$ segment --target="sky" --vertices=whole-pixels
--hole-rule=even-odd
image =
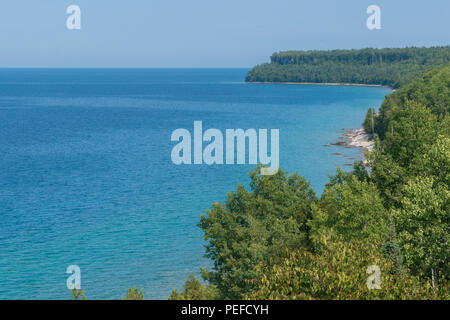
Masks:
[[[16,0],[2,0],[0,6],[0,67],[122,67],[126,68],[151,67],[243,67],[248,68],[267,61],[272,53],[287,50],[341,49],[372,47],[393,47],[450,45],[450,0],[225,0]],[[367,7],[374,4],[381,8],[381,30],[370,30],[366,27]],[[78,5],[81,10],[81,30],[70,30],[66,27],[67,9],[71,5]]]

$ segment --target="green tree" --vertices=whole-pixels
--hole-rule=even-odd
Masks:
[[[70,290],[72,296],[72,300],[86,300],[85,293],[84,295],[84,290],[74,287],[74,288]]]
[[[374,149],[368,156],[368,160],[371,170],[370,180],[376,185],[384,201],[385,208],[389,208],[393,206],[399,206],[400,200],[402,197],[402,190],[406,178],[407,180],[407,169],[401,166],[393,160],[391,155],[385,152],[376,134]]]
[[[421,156],[422,162],[420,167],[421,171],[421,175],[424,175],[433,177],[435,184],[439,183],[445,186],[450,187],[450,136],[439,135],[437,138],[435,143],[429,148],[428,152]]]
[[[376,138],[374,150],[369,156],[369,163],[372,168],[370,179],[376,184],[382,195],[385,201],[385,206],[389,208],[393,206],[398,208],[403,197],[403,188],[409,179],[430,170],[426,168],[426,161],[423,156],[428,154],[439,136],[448,132],[445,125],[448,121],[438,121],[437,116],[433,115],[429,109],[415,102],[407,101],[403,108],[398,110],[392,121],[394,131],[386,133],[383,144]]]
[[[370,182],[357,180],[356,176],[352,175],[343,179],[330,179],[335,182],[339,181],[339,183],[329,184],[325,190],[319,203],[314,205],[312,213],[313,218],[309,223],[312,235],[319,238],[321,234],[326,233],[328,229],[333,229],[340,239],[348,240],[353,239],[371,239],[380,243],[387,231],[388,219],[388,215],[383,205],[383,202],[375,185]],[[343,172],[339,170],[338,176],[342,176]]]
[[[363,127],[367,133],[374,134],[374,132],[375,126],[374,128],[375,122],[375,113],[374,109],[370,108],[369,108],[364,121],[363,123]]]
[[[213,300],[218,298],[218,290],[214,286],[210,285],[204,285],[191,274],[184,285],[184,290],[179,294],[175,288],[168,299],[169,300]]]
[[[375,118],[375,131],[383,140],[386,133],[392,131],[392,126],[391,122],[396,113],[409,101],[413,101],[427,107],[430,111],[440,119],[450,114],[450,66],[430,71],[424,74],[420,77],[416,79],[406,86],[394,92],[385,99],[382,104],[378,114]],[[369,120],[366,116],[366,122]]]
[[[401,275],[405,275],[404,261],[404,257],[401,245],[400,245],[397,234],[394,220],[390,216],[390,221],[388,225],[388,229],[384,241],[381,246],[381,251],[385,257],[391,261],[395,267],[396,272]]]
[[[144,299],[144,295],[140,288],[135,287],[128,289],[127,296],[123,299],[126,300],[142,300]]]
[[[383,144],[384,152],[389,154],[395,162],[401,166],[411,170],[416,163],[417,158],[426,153],[431,145],[435,142],[438,134],[442,132],[442,128],[436,116],[432,114],[430,110],[424,106],[412,101],[407,101],[402,109],[395,114],[391,123],[393,127],[392,132],[387,132]],[[410,173],[415,175],[415,171]]]
[[[274,299],[278,300],[305,299],[365,299],[450,299],[448,285],[433,291],[429,283],[424,283],[417,276],[404,275],[396,273],[396,269],[392,262],[382,256],[377,247],[369,241],[362,240],[346,242],[330,241],[325,235],[321,239],[323,251],[312,253],[304,249],[290,250],[285,250],[285,257],[279,262],[271,266],[260,265],[262,276],[259,282],[259,288],[245,297],[249,299]],[[368,273],[368,266],[379,266],[381,273],[380,289],[369,289],[367,285]]]
[[[448,264],[450,260],[450,192],[449,187],[442,184],[435,185],[432,177],[417,177],[408,182],[404,190],[405,194],[401,202],[401,209],[393,209],[392,215],[396,225],[399,242],[402,247],[407,267],[416,274],[424,274],[432,278],[438,275],[450,275],[450,270]]]
[[[254,266],[260,263],[269,263],[271,258],[276,257],[285,248],[309,247],[309,228],[307,223],[311,216],[311,204],[316,201],[315,194],[306,180],[296,174],[288,176],[281,169],[273,176],[261,176],[258,168],[250,173],[250,185],[251,191],[247,191],[242,185],[238,185],[236,192],[229,193],[225,203],[214,203],[212,209],[206,211],[207,215],[200,217],[200,227],[205,233],[204,238],[209,242],[206,246],[206,256],[212,259],[214,263],[213,271],[203,273],[204,278],[217,287],[222,298],[239,299],[254,289],[255,285],[254,280],[260,276]]]

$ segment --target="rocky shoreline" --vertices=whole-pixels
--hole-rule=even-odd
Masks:
[[[362,148],[366,151],[372,151],[374,146],[374,141],[371,134],[367,134],[363,128],[353,130],[349,130],[341,129],[344,131],[339,141],[325,145],[326,147],[333,146],[340,146],[348,148]],[[362,156],[364,165],[367,165],[367,161],[365,158],[363,152]]]
[[[367,134],[363,128],[359,128],[361,129],[351,130],[347,130],[344,134],[343,136],[345,137],[347,142],[347,146],[352,147],[364,148],[365,150],[372,151],[374,146],[374,141],[371,134]]]

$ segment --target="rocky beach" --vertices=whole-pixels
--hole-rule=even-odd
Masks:
[[[328,147],[333,145],[336,146],[340,146],[348,148],[363,148],[364,150],[362,154],[362,160],[365,166],[367,165],[367,161],[364,156],[365,151],[372,151],[374,146],[374,141],[371,134],[367,134],[363,128],[357,129],[347,129],[349,130],[342,129],[343,131],[342,135],[339,141],[324,145]]]

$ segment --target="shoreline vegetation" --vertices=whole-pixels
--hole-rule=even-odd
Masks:
[[[253,83],[322,84],[383,85],[398,89],[387,95],[378,112],[369,108],[361,129],[343,131],[342,139],[332,144],[347,147],[366,148],[368,170],[361,161],[355,161],[351,172],[338,169],[335,175],[330,176],[322,195],[317,196],[303,177],[280,170],[274,176],[261,176],[258,168],[250,172],[250,190],[239,184],[234,192],[229,192],[226,201],[215,204],[201,216],[199,225],[207,242],[205,256],[213,262],[211,270],[201,269],[202,282],[190,275],[181,292],[174,290],[169,298],[177,300],[220,299],[353,299],[405,299],[450,300],[450,135],[450,46],[445,47],[316,51],[290,51],[273,54],[270,62],[253,68],[247,75],[246,81]],[[376,290],[370,290],[368,268],[374,266],[381,270],[381,282]]]
[[[246,78],[251,81],[346,83],[347,82],[390,85],[397,90],[386,97],[377,113],[369,108],[362,129],[344,130],[342,138],[336,145],[367,148],[368,171],[361,161],[355,161],[351,172],[337,168],[336,174],[330,176],[322,194],[317,196],[308,181],[297,173],[289,174],[280,169],[275,175],[261,176],[259,167],[251,171],[249,188],[238,184],[235,190],[228,193],[225,202],[216,202],[200,216],[198,227],[202,230],[205,243],[205,256],[211,260],[212,268],[200,270],[203,282],[190,275],[181,291],[173,290],[169,300],[411,300],[450,300],[450,46],[426,48],[341,50],[325,51],[292,51],[272,55],[272,64],[254,68]],[[141,293],[135,289],[128,292],[128,299],[143,299]],[[374,270],[378,270],[381,281],[377,283]],[[373,143],[368,141],[369,133],[373,133]]]

